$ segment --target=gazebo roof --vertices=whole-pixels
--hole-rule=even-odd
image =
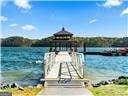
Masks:
[[[67,35],[72,36],[73,34],[65,30],[64,26],[62,29],[62,30],[52,35],[56,36],[65,35],[63,36]]]

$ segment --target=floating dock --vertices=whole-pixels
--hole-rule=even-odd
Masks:
[[[111,50],[107,50],[100,52],[79,52],[84,54],[87,55],[96,55],[109,56],[128,56],[128,47],[127,49],[123,48],[125,49],[119,49]]]

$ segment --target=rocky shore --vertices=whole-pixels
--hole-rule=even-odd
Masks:
[[[92,87],[101,87],[99,86],[104,85],[114,84],[119,85],[128,85],[128,76],[121,76],[116,79],[109,80],[105,81],[102,81],[98,83],[94,84],[92,84]]]
[[[5,83],[1,83],[0,86],[0,96],[19,96],[18,94],[20,94],[20,96],[32,96],[36,96],[42,89],[43,91],[43,85],[42,84],[38,84],[34,86],[30,86],[24,87],[20,86],[16,83],[8,84]]]
[[[105,81],[103,81],[93,84],[91,84],[93,88],[94,87],[100,87],[102,85],[114,84],[121,85],[128,85],[128,76],[121,76],[116,79],[109,80]],[[0,89],[14,88],[19,88],[17,89],[22,90],[25,88],[21,86],[16,83],[9,84],[5,83],[0,83]],[[43,86],[44,86],[44,82],[41,78],[40,80],[40,83],[34,86],[27,86],[28,88],[32,88],[36,87],[39,88]],[[86,87],[86,82],[85,85]]]
[[[22,92],[23,92],[27,89],[25,88],[30,89],[36,89],[34,88],[38,89],[43,88],[44,84],[44,81],[40,80],[41,82],[38,84],[33,86],[29,86],[25,87],[21,86],[16,83],[8,84],[4,83],[0,83],[0,89],[1,91],[0,92],[2,92],[2,90],[11,89],[16,89]],[[98,83],[92,84],[91,85],[93,88],[102,86],[103,85],[112,85],[110,84],[119,85],[128,85],[128,76],[121,76],[116,79],[108,80],[106,81],[102,81]],[[86,84],[85,85],[86,87]]]

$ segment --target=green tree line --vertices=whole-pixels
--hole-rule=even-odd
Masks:
[[[81,47],[83,44],[84,43],[85,43],[87,47],[128,47],[128,37],[118,38],[101,37],[100,37],[73,37],[72,39],[78,42],[78,43]],[[1,41],[1,46],[4,47],[46,47],[50,46],[50,42],[51,42],[53,38],[52,36],[47,38],[39,39],[41,40],[37,39],[30,39],[22,37],[14,36],[15,37],[2,38]]]

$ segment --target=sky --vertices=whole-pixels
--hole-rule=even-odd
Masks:
[[[62,29],[64,26],[66,30],[72,33],[76,36],[93,37],[97,37],[101,36],[108,37],[123,37],[128,36],[128,1],[118,0],[108,0],[102,1],[103,0],[98,1],[94,0],[75,1],[77,0],[71,1],[66,1],[68,0],[62,1],[36,1],[38,0],[33,1],[29,0],[2,0],[1,3],[1,13],[0,17],[1,25],[1,38],[4,38],[12,36],[22,36],[27,38],[38,39],[44,38],[48,36],[51,36]]]

